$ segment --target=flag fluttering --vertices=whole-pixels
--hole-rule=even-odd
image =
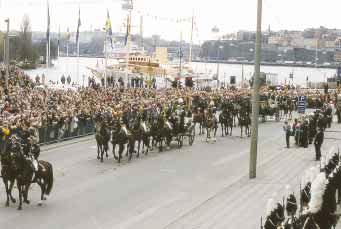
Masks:
[[[79,40],[79,35],[81,23],[80,14],[80,7],[79,10],[79,16],[77,28],[76,39],[76,43],[78,46],[79,42],[78,44]]]
[[[111,47],[113,48],[112,35],[112,28],[109,12],[108,8],[107,11],[107,17],[105,27],[105,28],[107,39],[108,37],[111,43]]]

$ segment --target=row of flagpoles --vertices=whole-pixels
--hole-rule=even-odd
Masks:
[[[48,75],[48,70],[50,66],[51,60],[51,54],[50,52],[51,48],[50,27],[50,13],[49,2],[47,2],[47,23],[46,44],[46,67],[47,73]],[[76,36],[77,56],[77,82],[79,82],[79,68],[80,46],[80,30],[81,22],[80,11],[80,7],[79,10],[79,14],[77,28]],[[107,10],[107,17],[105,25],[106,38],[105,39],[105,49],[106,47],[106,43],[109,38],[111,45],[111,47],[113,47],[112,34],[112,27],[109,12],[109,10]],[[71,34],[70,36],[69,28],[67,28],[67,35],[66,39],[67,43],[66,47],[67,55],[68,57],[69,55],[68,45],[70,40]],[[58,39],[57,43],[58,47],[57,48],[58,56],[59,58],[60,52],[60,26],[59,28]],[[130,25],[129,18],[128,16],[127,32],[126,36],[125,43],[127,43],[128,33],[130,33]],[[107,56],[107,53],[104,54]]]

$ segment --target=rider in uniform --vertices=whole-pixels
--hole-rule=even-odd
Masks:
[[[4,127],[3,122],[4,121],[0,120],[0,154],[4,152],[6,148],[6,144],[7,138],[10,134],[10,130],[6,127]]]

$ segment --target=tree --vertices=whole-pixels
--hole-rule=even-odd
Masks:
[[[37,58],[37,54],[35,50],[33,49],[32,40],[32,33],[31,29],[30,20],[28,16],[24,15],[21,26],[21,30],[19,34],[18,44],[18,48],[17,59],[21,61],[28,61],[34,63],[36,63],[35,62]]]

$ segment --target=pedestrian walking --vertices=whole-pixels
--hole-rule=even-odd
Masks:
[[[314,145],[315,145],[315,149],[316,159],[317,161],[320,160],[321,156],[321,147],[323,143],[324,139],[324,133],[322,128],[320,128],[315,138]]]
[[[290,148],[290,141],[291,131],[291,127],[286,120],[283,127],[283,129],[286,135],[286,142],[287,148]]]

